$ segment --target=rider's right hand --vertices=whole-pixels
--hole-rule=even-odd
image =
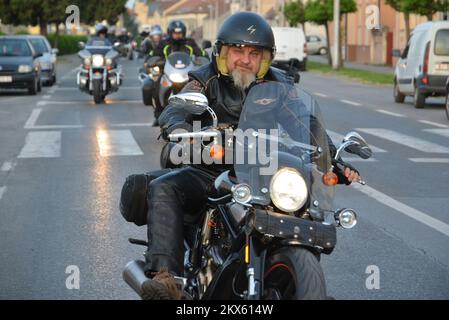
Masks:
[[[172,133],[177,129],[182,129],[188,132],[192,132],[193,130],[193,128],[191,124],[184,122],[179,122],[172,125],[167,128],[161,128],[162,134],[162,138],[167,141],[171,141],[170,140],[168,137],[168,135]]]

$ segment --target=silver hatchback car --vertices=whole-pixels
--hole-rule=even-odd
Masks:
[[[315,35],[308,35],[310,36],[306,36],[308,54],[313,55],[315,54],[324,55],[327,53],[327,42],[325,38]]]
[[[58,49],[52,49],[50,44],[46,37],[39,35],[31,35],[26,37],[30,41],[34,48],[37,53],[42,53],[42,57],[38,58],[41,66],[41,76],[42,82],[51,86],[56,82],[56,70],[55,66],[56,62],[56,58],[58,53]]]

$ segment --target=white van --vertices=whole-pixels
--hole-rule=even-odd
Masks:
[[[421,24],[416,27],[412,33],[408,43],[402,54],[393,53],[393,56],[400,56],[395,69],[394,92],[394,100],[402,103],[407,95],[414,96],[414,106],[417,108],[424,108],[426,97],[433,96],[445,96],[445,86],[449,73],[449,21],[436,21]]]
[[[302,28],[276,27],[272,27],[275,39],[276,50],[276,54],[274,58],[273,64],[275,67],[281,65],[292,65],[301,71],[306,71],[307,55],[307,45],[305,35]]]

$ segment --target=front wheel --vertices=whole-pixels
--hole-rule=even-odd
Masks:
[[[310,251],[301,247],[283,247],[272,254],[267,260],[264,278],[264,293],[263,298],[270,300],[320,300],[327,299],[325,280],[321,266],[316,256]]]
[[[446,93],[446,101],[445,103],[446,115],[449,121],[449,88]]]
[[[405,95],[400,92],[398,84],[396,79],[395,78],[394,85],[394,101],[397,103],[403,103],[405,99]]]
[[[101,84],[100,80],[94,80],[92,84],[93,86],[93,92],[94,102],[97,104],[99,104],[103,102],[104,98],[104,96],[101,91]]]

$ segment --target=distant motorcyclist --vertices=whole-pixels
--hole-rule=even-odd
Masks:
[[[161,44],[162,38],[162,31],[159,25],[154,25],[151,30],[142,42],[141,47],[141,51],[146,57],[146,59],[151,56],[153,56],[154,50]]]
[[[181,20],[176,20],[169,23],[167,30],[168,37],[166,41],[161,41],[157,48],[150,52],[149,57],[158,56],[166,60],[169,55],[173,52],[185,52],[192,56],[203,56],[208,58],[207,53],[203,50],[199,48],[195,41],[189,38],[186,38],[186,34],[187,30],[186,26]],[[153,126],[158,126],[158,119],[163,110],[161,104],[155,107],[154,115],[155,119]],[[158,92],[158,82],[156,82],[155,92]]]
[[[108,38],[107,39],[108,30],[107,26],[106,26],[103,24],[97,24],[95,28],[95,36],[94,36],[89,39],[87,44],[91,44],[95,41],[102,41],[103,43],[102,45],[108,46],[112,46],[112,44]]]

